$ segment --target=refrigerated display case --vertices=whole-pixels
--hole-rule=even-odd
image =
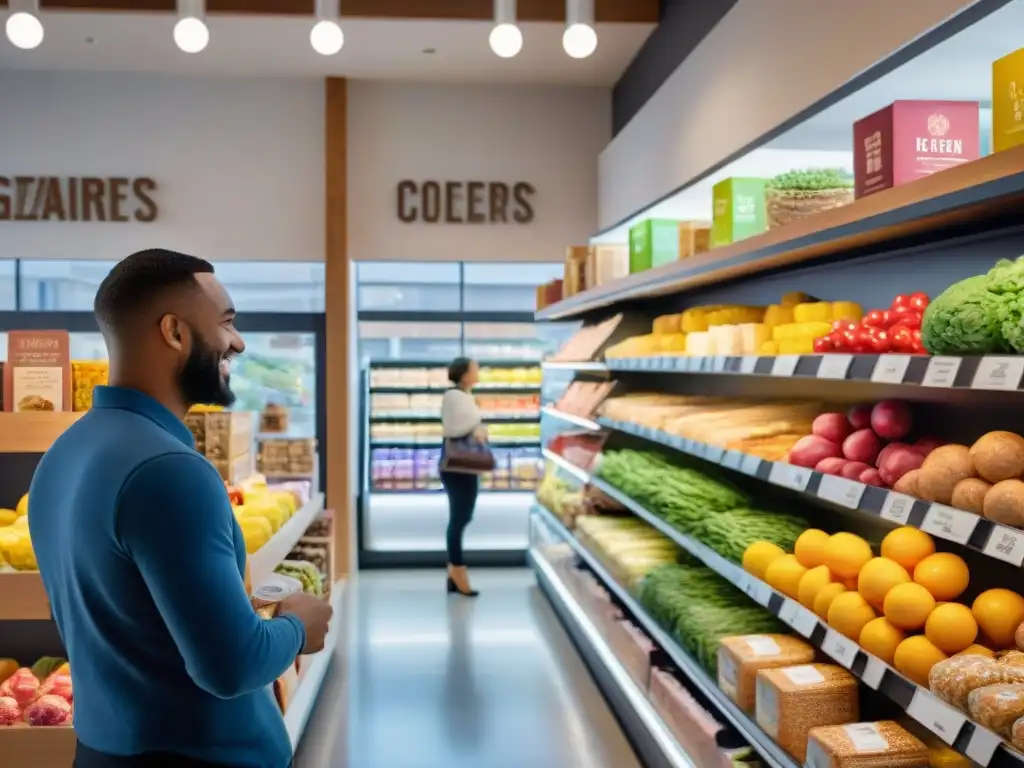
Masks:
[[[442,443],[440,411],[443,394],[448,387],[447,361],[369,360],[363,372],[361,463],[362,472],[359,524],[360,564],[366,567],[432,565],[445,562],[445,537],[448,509],[438,470]],[[488,427],[497,465],[495,471],[483,476],[473,521],[466,533],[466,550],[470,563],[522,564],[527,544],[527,526],[530,504],[542,470],[540,446],[540,366],[534,361],[501,360],[480,362],[480,382],[473,391]]]

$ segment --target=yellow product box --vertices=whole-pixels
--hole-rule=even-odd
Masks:
[[[992,65],[992,151],[998,152],[1024,143],[1024,47],[994,61]]]

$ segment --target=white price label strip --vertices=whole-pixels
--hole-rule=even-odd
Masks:
[[[815,615],[798,603],[790,599],[786,599],[779,613],[779,618],[785,623],[806,638],[810,638],[818,623]]]
[[[933,357],[929,362],[922,384],[928,387],[953,387],[961,362],[961,357],[942,357]]]
[[[782,462],[776,462],[772,465],[768,482],[797,491],[805,491],[812,477],[812,470]]]
[[[799,355],[777,355],[772,363],[771,376],[789,377],[793,376],[797,367],[800,357]]]
[[[746,356],[741,357],[739,373],[748,375],[754,373],[754,372],[758,358],[757,356],[746,355]]]
[[[1024,563],[1024,532],[996,525],[991,532],[983,551],[988,556],[1008,562],[1019,567]]]
[[[717,356],[712,359],[712,372],[722,372],[725,370],[726,356]]]
[[[706,445],[704,452],[704,458],[709,461],[717,463],[721,462],[726,450],[720,446]]]
[[[875,383],[902,384],[912,357],[908,355],[887,354],[880,356],[872,372],[871,381]]]
[[[822,650],[847,669],[851,668],[854,662],[859,646],[851,640],[840,634],[834,630],[830,629],[826,633],[824,641],[822,645]]]
[[[771,595],[771,588],[758,580],[744,574],[735,579],[736,585],[754,601],[763,606],[767,606]]]
[[[890,491],[884,503],[880,514],[882,518],[903,525],[907,523],[911,509],[915,501],[912,497],[902,494]]]
[[[861,676],[862,681],[873,690],[878,690],[886,670],[887,665],[876,657],[869,655],[867,661],[864,672]]]
[[[725,453],[721,460],[721,463],[724,467],[735,470],[740,470],[745,455],[735,450],[730,450],[725,452]]]
[[[965,751],[967,756],[972,760],[981,765],[988,765],[996,751],[1003,742],[1001,736],[975,723],[975,728]]]
[[[754,476],[757,474],[761,466],[762,458],[748,454],[743,457],[740,468],[740,471],[747,475]]]
[[[1016,391],[1024,374],[1024,359],[1015,357],[983,357],[980,361],[971,385],[973,389]]]
[[[832,475],[823,475],[818,490],[818,497],[839,505],[852,509],[857,509],[866,488],[864,484],[844,478]]]
[[[980,518],[976,515],[939,504],[931,504],[920,529],[937,537],[965,545],[970,538]]]
[[[845,379],[853,360],[853,355],[847,354],[823,354],[821,360],[817,374],[817,378],[822,379]]]
[[[909,715],[934,733],[949,745],[953,744],[966,721],[966,717],[962,713],[941,701],[923,689],[919,688],[915,692],[907,711]]]

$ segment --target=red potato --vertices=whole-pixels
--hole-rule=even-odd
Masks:
[[[874,468],[869,468],[862,472],[858,479],[862,483],[878,487],[885,487],[885,484],[878,470]]]
[[[924,454],[913,445],[901,442],[894,442],[886,445],[882,448],[875,462],[876,467],[881,467],[886,460],[886,457],[898,449],[908,449]]]
[[[822,437],[836,444],[841,444],[849,435],[853,431],[844,413],[823,413],[816,417],[812,424],[812,434]]]
[[[923,437],[914,442],[913,447],[926,456],[937,448],[945,444],[945,442],[937,438],[928,436],[927,437]]]
[[[840,456],[840,450],[838,444],[814,434],[800,438],[790,451],[788,461],[792,464],[809,468],[814,468],[822,459]]]
[[[842,452],[846,458],[873,466],[883,445],[877,435],[870,429],[860,429],[846,438],[842,445]]]
[[[894,485],[907,473],[920,468],[924,462],[925,456],[919,451],[911,447],[903,446],[895,449],[886,454],[883,460],[881,457],[878,463],[879,471],[884,482],[890,487]]]
[[[872,469],[873,468],[864,462],[854,461],[849,461],[842,469],[839,476],[852,480],[857,480],[867,470]]]
[[[847,417],[853,429],[858,430],[867,428],[871,426],[871,418],[872,406],[866,405],[858,405],[851,408],[847,413]]]
[[[878,436],[888,440],[899,440],[905,437],[911,430],[912,420],[910,407],[905,402],[894,400],[886,400],[880,402],[872,409],[870,419],[871,427]]]
[[[815,467],[815,471],[825,474],[834,475],[840,475],[843,468],[849,461],[840,457],[828,457],[821,460]]]

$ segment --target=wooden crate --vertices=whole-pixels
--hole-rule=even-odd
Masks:
[[[196,450],[215,462],[228,462],[244,454],[251,454],[253,447],[253,428],[254,416],[252,412],[245,411],[223,412],[194,412],[186,415],[185,422],[195,438]]]
[[[229,460],[210,460],[225,482],[232,485],[236,485],[250,478],[254,473],[253,453],[249,452]]]
[[[316,451],[316,440],[311,438],[274,438],[260,438],[257,459],[257,468],[260,473],[273,478],[312,476],[315,470],[317,456]]]
[[[0,728],[0,765],[21,768],[71,768],[74,758],[76,739],[74,729],[70,727],[44,727],[14,726]]]

